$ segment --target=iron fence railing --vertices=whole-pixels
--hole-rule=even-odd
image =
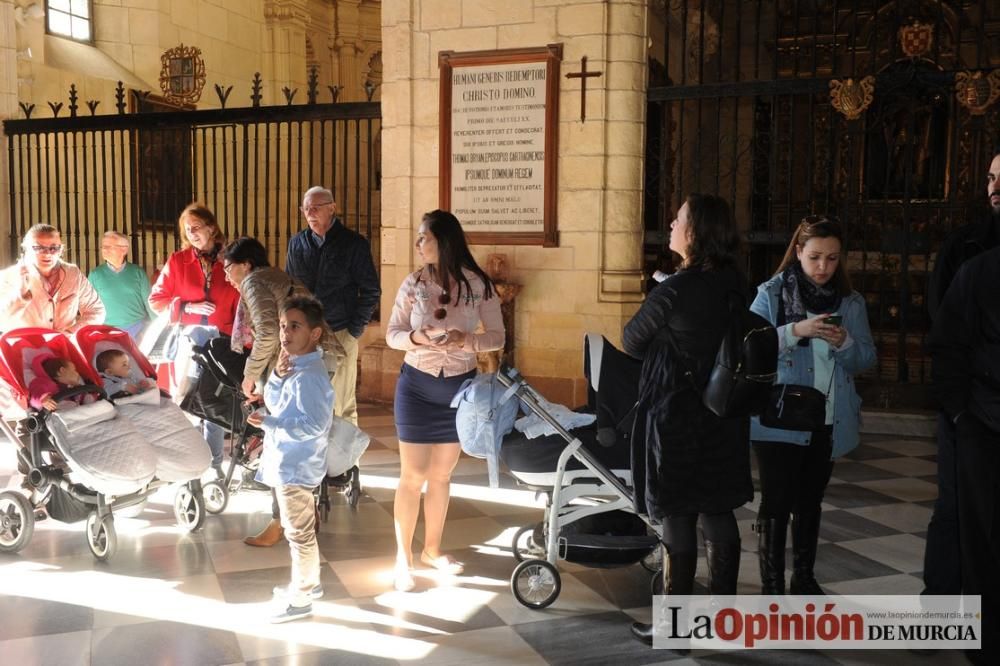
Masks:
[[[179,246],[177,216],[190,201],[202,201],[215,212],[227,237],[246,235],[258,238],[267,248],[274,265],[283,265],[288,238],[306,225],[298,209],[304,191],[315,184],[333,191],[342,221],[368,238],[378,267],[380,232],[381,114],[379,102],[317,103],[312,93],[307,104],[202,110],[149,111],[159,107],[146,95],[133,92],[135,113],[125,113],[120,102],[118,114],[6,120],[2,125],[8,141],[10,248],[15,255],[25,229],[40,221],[54,225],[62,232],[67,259],[88,270],[100,263],[100,237],[106,230],[118,230],[131,238],[133,260],[152,272]]]

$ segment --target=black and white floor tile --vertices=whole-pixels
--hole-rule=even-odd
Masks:
[[[416,591],[403,594],[390,589],[393,554],[392,496],[398,473],[397,441],[390,409],[363,405],[360,425],[374,437],[362,464],[365,495],[354,512],[338,496],[319,536],[325,594],[310,620],[277,626],[266,623],[272,587],[287,581],[290,557],[284,543],[269,549],[247,548],[241,538],[259,529],[269,517],[269,495],[251,492],[236,494],[224,514],[209,517],[201,531],[186,536],[173,524],[170,493],[157,494],[136,518],[116,518],[120,544],[118,555],[107,564],[94,562],[85,543],[82,523],[67,525],[49,519],[38,523],[31,543],[20,554],[0,556],[0,663],[21,665],[128,664],[453,664],[717,664],[900,664],[898,653],[849,651],[695,653],[684,655],[647,649],[630,638],[628,623],[649,618],[649,573],[637,565],[618,569],[593,569],[562,563],[562,592],[553,605],[539,612],[523,608],[512,596],[508,584],[515,562],[510,552],[510,538],[519,527],[541,519],[540,500],[505,477],[500,489],[489,489],[483,462],[463,457],[457,468],[444,546],[466,563],[466,574],[454,578],[419,570]],[[817,566],[818,579],[831,593],[910,594],[920,593],[924,537],[936,491],[933,440],[868,435],[857,451],[835,465],[826,501]],[[743,537],[740,593],[756,593],[759,581],[752,524],[757,502],[736,511]],[[19,488],[11,445],[0,442],[0,488]],[[903,655],[906,664],[964,664],[961,654],[943,652],[931,656]],[[704,562],[697,573],[704,580]]]

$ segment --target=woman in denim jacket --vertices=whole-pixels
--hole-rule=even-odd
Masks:
[[[822,216],[809,216],[798,226],[776,275],[760,286],[751,310],[767,319],[778,328],[779,351],[777,384],[810,385],[827,396],[825,426],[812,432],[766,428],[754,417],[751,427],[752,446],[757,458],[761,484],[761,501],[757,522],[759,563],[763,594],[783,594],[785,538],[790,514],[792,519],[793,571],[790,587],[791,594],[823,595],[813,573],[820,522],[822,499],[833,469],[833,459],[852,451],[859,443],[860,399],[854,384],[854,377],[875,365],[876,353],[868,321],[864,298],[852,289],[843,261],[843,232],[837,220]]]

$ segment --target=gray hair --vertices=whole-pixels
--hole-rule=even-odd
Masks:
[[[127,242],[129,241],[129,237],[123,233],[114,230],[105,231],[102,238],[113,238],[123,240]]]
[[[313,186],[306,191],[303,196],[303,201],[312,195],[322,194],[327,196],[331,202],[335,202],[335,198],[333,194],[330,190],[325,188],[321,186]]]
[[[39,235],[61,235],[58,229],[48,224],[40,223],[32,226],[26,231],[21,244],[23,249],[25,249],[32,244],[34,238]]]

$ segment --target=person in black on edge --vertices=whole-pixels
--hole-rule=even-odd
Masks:
[[[937,460],[938,494],[927,531],[923,571],[924,595],[956,595],[962,593],[961,568],[957,565],[961,560],[959,532],[959,513],[955,440],[955,427],[945,413],[941,412],[938,417],[937,434],[938,445]],[[980,220],[957,229],[946,239],[937,255],[928,291],[928,309],[933,322],[939,319],[939,309],[951,282],[964,262],[984,252],[1000,245],[1000,150],[992,158],[987,177],[987,194],[989,207]]]
[[[950,285],[936,315],[930,341],[933,388],[946,419],[955,427],[957,507],[962,594],[982,596],[982,650],[966,652],[969,659],[976,664],[1000,664],[1000,472],[1000,314],[1000,247],[994,247],[965,262]],[[1000,209],[1000,192],[996,187],[998,159],[994,159],[990,170],[991,206]]]

